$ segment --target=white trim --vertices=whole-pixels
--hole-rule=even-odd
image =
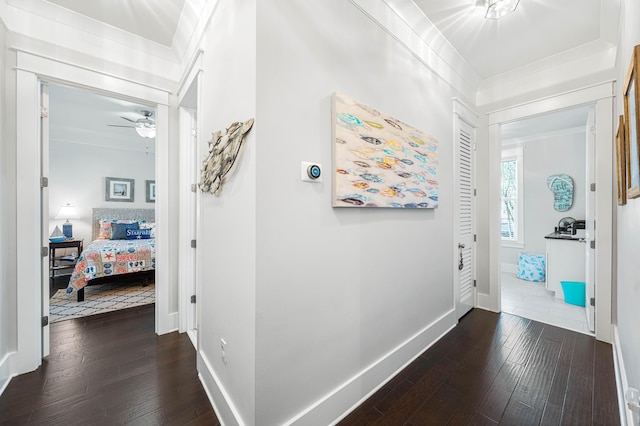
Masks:
[[[625,391],[628,387],[628,381],[621,349],[618,331],[618,327],[614,324],[613,329],[613,334],[614,338],[612,343],[613,351],[614,368],[617,390],[617,397],[618,401],[621,426],[633,425],[633,413],[627,406],[625,399]]]
[[[39,89],[40,79],[48,81],[54,80],[61,83],[139,101],[155,107],[157,120],[156,147],[156,178],[158,193],[156,204],[157,239],[156,302],[156,333],[161,334],[175,330],[177,326],[177,316],[170,312],[172,273],[176,268],[170,263],[176,261],[168,255],[172,243],[169,223],[170,189],[169,174],[170,163],[168,130],[169,126],[168,102],[169,94],[163,91],[68,64],[34,55],[17,50],[16,89],[16,162],[17,176],[16,229],[25,230],[16,241],[16,257],[22,261],[37,265],[41,263],[40,250],[42,245],[40,227],[40,162],[41,152],[39,130]],[[35,370],[42,362],[41,322],[41,302],[42,292],[40,268],[18,268],[16,279],[19,290],[17,297],[17,340],[18,364],[15,373],[20,374]]]
[[[479,117],[472,107],[470,106],[460,98],[455,97],[451,100],[453,100],[453,113],[459,117],[463,121],[475,129],[478,127],[478,121]]]
[[[500,313],[501,309],[499,304],[496,305],[495,298],[488,294],[477,292],[477,307],[486,310],[493,312]]]
[[[361,404],[425,351],[456,326],[457,321],[454,308],[444,314],[420,331],[390,351],[298,414],[284,423],[286,425],[311,425],[336,424]],[[363,389],[369,389],[372,384],[378,384],[368,394],[357,400]]]
[[[245,424],[239,412],[235,406],[230,396],[222,384],[205,355],[201,351],[197,351],[197,371],[206,393],[213,407],[219,421],[222,426],[234,425],[241,426]]]
[[[517,272],[517,264],[505,263],[501,263],[501,271],[504,272],[516,274]]]
[[[15,375],[14,370],[17,356],[17,352],[8,352],[0,362],[0,395],[2,395],[4,391],[7,387],[12,379]]]

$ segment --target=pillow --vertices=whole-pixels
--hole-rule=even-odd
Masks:
[[[142,239],[150,239],[151,237],[151,230],[149,229],[126,229],[126,235],[125,239],[127,240]]]
[[[133,223],[112,223],[112,232],[111,239],[113,240],[126,239],[126,233],[127,229],[135,229],[135,230],[139,229],[138,221]]]
[[[112,227],[112,222],[110,221],[104,220],[100,220],[99,223],[99,228],[98,239],[111,239]]]
[[[155,238],[155,232],[156,226],[155,222],[146,222],[144,223],[140,223],[139,225],[139,229],[146,229],[150,230],[150,238]]]

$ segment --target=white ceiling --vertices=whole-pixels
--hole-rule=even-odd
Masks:
[[[541,115],[509,123],[505,124],[501,126],[501,138],[504,144],[516,140],[525,139],[546,134],[555,133],[571,129],[575,129],[586,130],[589,109],[588,105]]]
[[[45,0],[72,11],[89,17],[125,31],[166,46],[171,47],[184,6],[186,0]]]
[[[534,62],[589,44],[593,44],[593,49],[603,50],[612,46],[605,36],[617,31],[618,19],[610,20],[608,13],[609,9],[601,7],[603,2],[613,2],[613,0],[521,0],[515,12],[509,14],[498,20],[485,19],[483,9],[474,6],[475,0],[414,0],[417,5],[483,80]]]
[[[108,124],[123,125],[133,125],[122,117],[126,117],[132,120],[142,118],[141,110],[153,111],[153,108],[105,96],[74,88],[49,84],[49,96],[50,100],[49,111],[50,139],[67,142],[109,147],[115,149],[119,149],[149,153],[155,153],[155,139],[141,138],[133,127],[112,127]]]

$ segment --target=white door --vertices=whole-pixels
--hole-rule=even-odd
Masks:
[[[587,147],[586,152],[586,199],[587,203],[586,208],[585,232],[586,236],[585,241],[585,302],[585,308],[588,326],[591,332],[595,332],[595,306],[591,304],[595,299],[595,258],[596,254],[595,247],[595,192],[591,190],[596,179],[595,154],[595,112],[594,108],[590,108],[588,117],[586,133],[586,143]]]
[[[41,82],[41,100],[40,104],[41,112],[41,130],[40,134],[41,146],[41,198],[40,202],[41,208],[41,248],[46,251],[46,256],[43,251],[41,266],[42,274],[42,292],[41,315],[43,319],[42,336],[42,357],[48,356],[50,348],[49,307],[50,287],[49,248],[49,194],[47,180],[49,176],[49,95],[47,83]]]
[[[455,131],[456,145],[455,159],[456,163],[455,174],[455,192],[456,196],[455,209],[454,243],[455,269],[454,276],[456,281],[454,294],[457,319],[461,317],[474,307],[475,301],[474,274],[475,276],[474,257],[474,186],[473,166],[474,158],[474,129],[458,117]]]

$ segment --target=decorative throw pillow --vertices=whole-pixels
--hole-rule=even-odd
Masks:
[[[98,239],[111,239],[112,229],[112,222],[110,221],[104,220],[100,220],[99,223],[99,230]]]
[[[150,238],[155,238],[155,232],[156,226],[155,222],[146,222],[144,223],[140,223],[139,228],[142,229],[146,229],[150,230]]]
[[[126,235],[125,239],[127,240],[142,239],[150,239],[151,237],[151,230],[149,229],[126,229]]]
[[[126,237],[126,233],[127,229],[135,229],[135,230],[139,229],[138,221],[133,223],[112,223],[112,233],[111,238],[112,240],[125,239]]]

